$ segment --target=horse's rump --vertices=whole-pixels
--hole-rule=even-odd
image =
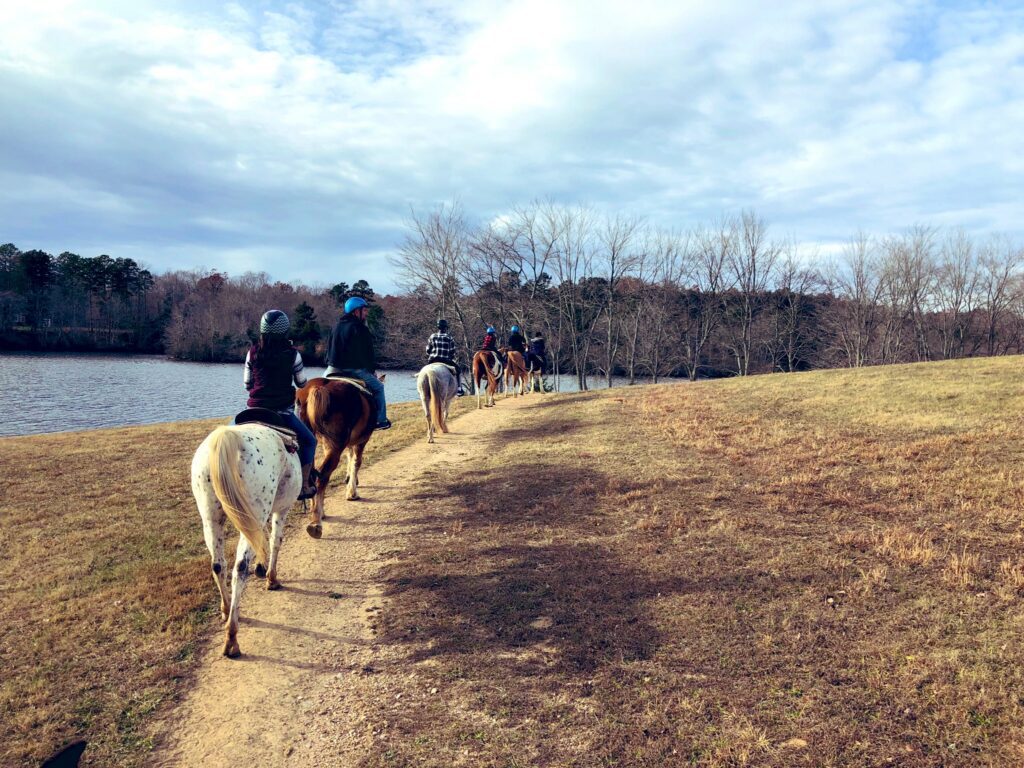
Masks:
[[[343,448],[348,444],[354,432],[362,432],[361,426],[370,422],[370,416],[373,411],[373,398],[362,382],[353,383],[346,379],[317,378],[310,381],[298,394],[302,420],[317,434]]]

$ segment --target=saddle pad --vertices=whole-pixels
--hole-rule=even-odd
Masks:
[[[324,377],[331,381],[343,381],[353,386],[372,400],[373,399],[373,395],[364,382],[360,379],[344,376],[337,374],[334,374]]]
[[[263,422],[256,420],[250,420],[238,426],[246,426],[255,425],[265,427],[277,432],[281,438],[286,450],[290,453],[297,453],[299,446],[298,437],[294,430],[273,424]]]

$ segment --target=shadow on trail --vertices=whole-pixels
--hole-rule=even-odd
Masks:
[[[597,502],[608,493],[608,479],[594,469],[538,463],[524,479],[522,466],[504,466],[448,479],[414,497],[417,502],[437,503],[463,511],[448,518],[448,526],[458,530],[457,535],[427,545],[386,570],[388,606],[380,638],[384,642],[413,644],[411,655],[414,660],[470,654],[487,656],[487,664],[503,667],[506,674],[589,673],[605,662],[647,660],[659,644],[656,630],[643,601],[671,588],[688,589],[689,585],[650,581],[644,573],[618,559],[607,547],[575,540],[599,533],[606,523]],[[555,541],[550,530],[559,531]]]

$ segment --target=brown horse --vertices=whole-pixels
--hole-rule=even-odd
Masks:
[[[321,537],[324,497],[332,475],[344,454],[348,456],[347,500],[358,500],[358,472],[362,462],[363,451],[376,426],[376,403],[359,380],[318,377],[310,380],[296,395],[300,418],[316,435],[324,450],[324,459],[318,471],[317,490],[306,531],[309,535],[317,539]]]
[[[475,353],[472,363],[472,375],[477,397],[478,409],[482,407],[481,399],[484,391],[483,384],[486,380],[486,407],[494,406],[494,396],[497,390],[502,368],[500,360],[495,352],[485,350],[481,350]]]
[[[502,353],[506,355],[507,364],[504,375],[505,396],[508,397],[511,381],[511,391],[514,397],[526,394],[526,386],[528,375],[525,361],[522,354],[516,351],[511,351],[506,348],[501,348]]]

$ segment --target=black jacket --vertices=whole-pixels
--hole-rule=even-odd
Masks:
[[[519,332],[515,332],[509,335],[507,345],[509,349],[522,353],[525,353],[526,347],[526,340]]]
[[[367,326],[352,314],[345,314],[339,319],[332,332],[328,347],[327,364],[335,368],[352,370],[363,369],[374,373],[376,366],[372,336]]]

